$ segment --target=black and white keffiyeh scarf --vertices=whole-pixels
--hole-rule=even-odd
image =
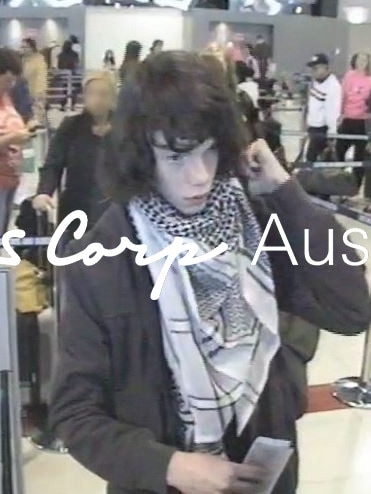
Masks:
[[[177,400],[179,413],[184,425],[184,447],[188,450],[209,452],[215,454],[223,454],[223,435],[230,422],[235,416],[239,435],[249,420],[267,380],[270,363],[279,348],[278,313],[274,292],[274,285],[268,256],[263,252],[256,265],[251,265],[261,238],[261,229],[242,188],[237,179],[217,180],[205,207],[199,214],[187,217],[183,215],[158,195],[133,200],[128,207],[141,242],[148,247],[147,256],[155,254],[172,243],[175,237],[182,237],[183,241],[196,244],[199,249],[197,256],[204,254],[217,247],[223,242],[228,244],[228,251],[208,261],[190,266],[182,266],[175,261],[166,277],[159,300],[165,354],[174,379],[174,395]],[[166,259],[151,263],[149,267],[154,283],[158,278]]]

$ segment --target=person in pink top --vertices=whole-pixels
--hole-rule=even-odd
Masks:
[[[5,48],[0,48],[0,238],[7,230],[14,195],[19,183],[20,167],[22,160],[22,145],[29,141],[32,135],[27,129],[22,118],[17,112],[14,107],[9,94],[22,70],[21,62],[17,54],[12,50]]]
[[[369,108],[369,104],[371,93],[370,56],[365,53],[360,53],[353,56],[351,63],[351,69],[345,75],[342,82],[342,121],[337,132],[344,134],[367,135],[366,122],[368,118]],[[360,161],[364,160],[367,141],[338,139],[336,148],[339,161],[344,161],[347,150],[354,145],[355,149],[354,161]],[[355,168],[354,172],[360,187],[364,174],[364,168]]]
[[[227,48],[230,52],[232,60],[236,63],[241,62],[245,63],[249,67],[254,71],[254,79],[259,80],[260,78],[260,71],[258,62],[256,58],[252,55],[249,44],[245,42],[244,38],[236,38],[234,42],[230,42],[227,46]]]

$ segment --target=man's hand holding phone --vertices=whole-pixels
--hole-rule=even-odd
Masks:
[[[248,464],[240,464],[234,463],[220,457],[207,454],[197,453],[190,453],[176,452],[171,459],[168,469],[167,484],[171,487],[175,488],[183,494],[248,494],[255,491],[256,486],[263,482],[265,475],[264,469]]]

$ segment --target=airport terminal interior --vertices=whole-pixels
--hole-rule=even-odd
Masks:
[[[371,2],[365,0],[41,0],[0,0],[0,256],[1,494],[103,494],[110,484],[110,494],[371,494],[371,104]],[[119,238],[120,223],[130,224],[140,240],[148,238],[155,253],[178,236],[196,240],[198,248],[211,247],[238,224],[237,248],[197,270],[194,266],[172,268],[158,301],[138,302],[160,268],[129,267],[130,280],[119,294],[118,260],[100,260],[95,266],[59,267],[50,261],[48,247],[60,222],[76,209],[86,213],[90,242]],[[304,227],[309,229],[309,249],[318,265],[308,269],[274,261],[285,255],[271,252],[253,268],[250,239],[259,227],[255,205],[256,195],[281,219],[294,250],[303,247]],[[230,139],[228,153],[240,152],[249,179],[247,196],[230,180],[215,178],[221,151]],[[217,186],[220,190],[217,233],[196,230],[205,226]],[[242,457],[227,451],[228,433],[246,420],[236,441]],[[127,191],[131,205],[114,209],[108,191]],[[189,185],[199,172],[212,179],[209,191]],[[166,187],[178,194],[195,192],[191,198],[171,202]],[[98,185],[106,164],[111,189]],[[64,248],[75,231],[66,229],[59,242]],[[145,191],[156,183],[150,194],[136,197],[130,186]],[[148,177],[149,155],[159,169]],[[232,462],[246,465],[246,471],[228,470]],[[12,247],[19,262],[11,265],[7,260]],[[230,199],[224,211],[223,195],[236,194],[239,199]],[[250,460],[243,458],[265,437]],[[351,265],[341,261],[348,255],[358,259]],[[17,229],[25,230],[23,235],[6,234]],[[326,224],[334,228],[326,239]],[[158,331],[160,343],[149,333]],[[294,319],[281,319],[282,312]]]

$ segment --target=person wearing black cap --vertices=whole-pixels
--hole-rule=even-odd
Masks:
[[[334,147],[335,141],[327,138],[328,134],[336,134],[338,121],[341,113],[341,86],[336,76],[331,71],[328,57],[324,54],[315,54],[307,65],[312,68],[313,75],[313,79],[309,89],[306,120],[309,137],[309,143],[306,156],[307,161],[312,162],[316,161],[321,153],[328,147]]]

